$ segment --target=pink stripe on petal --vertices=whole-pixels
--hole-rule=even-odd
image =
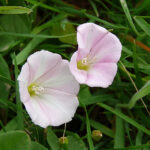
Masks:
[[[101,87],[106,88],[110,85],[111,85],[117,72],[117,64],[115,63],[99,63],[97,64],[96,64],[90,69],[88,73],[88,77],[86,83],[88,85],[92,87]]]
[[[105,37],[92,48],[91,54],[94,58],[95,57],[98,62],[102,62],[106,63],[108,62],[112,62],[116,63],[120,59],[121,55],[122,46],[118,38],[113,34],[109,32]]]
[[[30,79],[32,82],[37,79],[45,73],[47,72],[55,66],[58,62],[59,61],[61,60],[61,56],[57,54],[56,54],[43,50],[44,51],[37,52],[30,56],[29,56],[27,61],[29,65],[30,71],[30,73],[31,79]]]
[[[87,56],[90,52],[93,46],[99,41],[100,41],[107,32],[108,31],[104,28],[97,25],[93,23],[85,23],[83,24],[79,26],[78,25],[77,32],[77,36],[78,48],[80,55],[80,56],[84,57],[88,57]]]
[[[63,91],[69,94],[77,95],[77,94],[79,91],[79,85],[78,83],[73,76],[70,71],[69,66],[69,62],[65,60],[62,60],[58,67],[56,67],[54,72],[52,76],[46,80],[43,80],[41,84],[41,86],[54,89],[58,90]]]
[[[23,66],[20,74],[18,78],[19,82],[19,88],[21,100],[24,104],[26,109],[34,123],[44,128],[50,125],[57,126],[65,123],[71,121],[72,118],[79,104],[76,94],[77,95],[79,91],[79,84],[72,75],[69,69],[68,61],[62,59],[60,55],[49,52],[42,50],[44,51],[37,52],[33,54],[28,58],[28,62]],[[30,86],[29,91],[27,90]]]
[[[79,103],[76,96],[69,95],[67,94],[61,93],[58,91],[52,91],[47,94],[44,94],[39,97],[40,96],[37,96],[31,99],[31,101],[27,103],[25,103],[25,106],[33,122],[38,125],[45,128],[50,125],[54,126],[58,126],[65,123],[69,122],[72,118],[79,104]]]

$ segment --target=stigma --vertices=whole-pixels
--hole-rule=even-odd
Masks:
[[[33,83],[28,86],[28,91],[30,95],[30,96],[41,95],[44,91],[44,87],[38,85],[34,83]]]
[[[87,57],[85,58],[84,58],[78,61],[77,63],[77,67],[78,69],[88,71],[90,67],[90,64]]]

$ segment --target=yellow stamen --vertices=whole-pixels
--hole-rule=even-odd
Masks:
[[[42,93],[44,90],[45,89],[41,86],[36,85],[38,84],[32,83],[28,86],[28,91],[31,97],[32,96],[38,95],[42,94]]]

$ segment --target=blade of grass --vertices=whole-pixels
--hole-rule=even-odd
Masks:
[[[107,11],[111,11],[110,10],[106,4],[102,1],[100,0],[96,0],[96,2],[100,3],[100,5],[104,7]]]
[[[150,135],[150,130],[147,129],[143,126],[138,123],[134,120],[122,113],[118,111],[107,105],[102,103],[98,103],[99,106],[109,111],[118,116],[124,120],[138,129],[149,135]]]
[[[60,36],[54,36],[56,35],[52,36],[46,35],[43,33],[47,33],[43,31],[42,34],[30,34],[20,33],[6,32],[0,32],[0,35],[14,36],[19,37],[36,38],[46,39],[50,38],[48,39],[55,38],[60,38],[74,36],[75,34],[74,33],[70,34],[68,34]]]
[[[32,4],[36,4],[36,5],[44,8],[58,13],[63,13],[63,12],[56,8],[45,4],[41,2],[38,2],[34,0],[25,0],[28,2]]]
[[[150,93],[150,81],[148,81],[138,92],[134,94],[129,103],[129,107],[130,109],[133,108],[138,100],[147,95]]]
[[[31,40],[27,45],[16,57],[17,65],[18,65],[24,62],[28,56],[32,51],[35,47],[45,40],[44,38],[35,38]],[[49,33],[46,31],[44,33],[43,31],[43,35],[45,33]]]
[[[141,48],[149,52],[150,52],[150,47],[149,47],[143,43],[138,40],[137,40],[131,36],[130,35],[126,35],[121,33],[120,35],[124,37],[125,37],[125,39],[132,43],[134,43],[140,47]]]
[[[138,2],[135,7],[136,7],[135,10],[136,15],[137,14],[141,13],[147,9],[148,9],[150,5],[149,0],[142,0]]]
[[[95,16],[91,15],[87,13],[84,13],[87,18],[92,19],[95,21],[100,22],[98,23],[103,23],[105,25],[110,28],[117,29],[129,29],[127,27],[120,25],[116,25],[108,22]]]
[[[137,88],[141,87],[142,85],[142,81],[141,77],[138,63],[137,58],[137,52],[136,47],[136,43],[134,40],[133,49],[133,56],[132,54],[133,59],[133,63],[136,77],[136,82]]]
[[[0,76],[0,81],[4,82],[12,86],[15,86],[15,82],[14,81],[7,78],[1,75]]]
[[[88,0],[92,7],[97,17],[99,17],[99,15],[96,4],[91,0]]]
[[[48,127],[47,132],[47,141],[49,145],[52,150],[60,150],[59,141],[59,140],[55,134],[50,127],[49,129]]]
[[[118,116],[116,116],[116,129],[115,138],[114,142],[115,140],[114,147],[115,148],[124,148],[125,144],[125,139],[124,128],[124,124],[123,119],[122,119]],[[119,112],[120,112],[122,111],[118,108],[115,109]]]
[[[135,89],[138,92],[139,91],[134,81],[133,81],[132,77],[130,76],[130,74],[127,69],[125,68],[124,64],[120,61],[121,65],[123,66],[123,68],[127,75],[127,74],[133,86],[134,86]],[[140,99],[144,107],[144,106],[149,116],[150,116],[150,111],[148,110],[147,106],[142,98]],[[128,107],[130,108],[130,105],[131,105],[129,101]],[[134,102],[134,101],[133,101]],[[134,104],[134,103],[133,104]]]
[[[20,100],[19,91],[19,87],[17,79],[18,77],[18,71],[19,73],[18,69],[17,62],[15,54],[12,56],[14,56],[15,66],[14,64],[15,68],[15,80],[16,94],[16,100],[17,110],[17,114],[18,128],[21,130],[23,130],[24,126],[23,117],[23,112],[22,105]]]
[[[16,112],[16,105],[12,102],[8,100],[6,100],[0,99],[0,104],[3,106],[0,106],[0,107],[8,109],[11,109],[12,111]]]
[[[90,123],[87,111],[86,107],[84,105],[84,109],[86,114],[86,125],[87,133],[87,137],[89,145],[89,148],[90,150],[94,150],[93,141],[92,142],[91,132]]]
[[[0,119],[0,125],[3,131],[6,132],[5,126],[4,125],[2,121]]]
[[[95,129],[99,130],[104,134],[112,138],[114,138],[114,136],[115,136],[113,131],[106,126],[96,121],[90,119],[90,123],[91,127],[93,127]],[[85,122],[85,117],[84,117],[80,115],[76,115],[78,118],[84,122]]]
[[[99,18],[95,16],[93,16],[85,12],[87,10],[78,10],[72,7],[68,7],[67,5],[67,7],[61,6],[60,8],[58,7],[60,9],[64,11],[62,12],[66,12],[68,16],[69,15],[75,14],[81,16],[79,17],[84,16],[82,17],[86,16],[86,17],[95,21],[97,21],[104,24],[105,25],[111,28],[116,29],[129,29],[127,27],[120,25],[116,25],[104,20]],[[35,3],[35,1],[31,0],[26,0],[32,3]],[[45,4],[43,4],[47,6],[44,8],[48,9],[49,6]],[[57,1],[56,0],[56,5],[57,3],[58,2],[59,4],[59,1]],[[44,6],[40,5],[38,5],[42,7]],[[65,2],[64,5],[66,5]],[[62,1],[61,2],[62,4]]]
[[[131,146],[124,148],[120,148],[122,149],[118,148],[120,149],[113,149],[114,150],[136,150],[140,148],[142,149],[143,148],[150,148],[150,144],[142,144],[144,145],[136,146]],[[111,149],[109,149],[109,150],[113,150]],[[108,150],[108,149],[107,149],[107,150]]]
[[[0,14],[26,14],[24,13],[28,14],[32,12],[32,10],[28,8],[20,6],[0,6]]]
[[[139,35],[139,34],[134,24],[131,16],[127,5],[126,0],[120,0],[121,5],[123,9],[128,20],[131,27],[136,34]]]
[[[141,145],[142,144],[143,132],[142,131],[138,131],[137,135],[136,136],[136,146]],[[142,150],[140,148],[136,150]]]
[[[141,28],[145,33],[146,34],[150,37],[150,24],[149,24],[145,21],[143,17],[138,16],[134,16],[134,19],[136,22]]]
[[[125,128],[129,141],[131,146],[134,145],[133,142],[132,138],[130,134],[130,127],[128,123],[126,121],[125,124]]]
[[[14,117],[13,119],[8,122],[5,126],[6,133],[8,131],[12,131],[17,130],[18,126],[17,117]],[[0,132],[0,134],[5,132],[1,129]]]
[[[59,22],[67,17],[65,16],[67,15],[61,14],[59,15],[58,15],[55,17],[54,17],[45,23],[39,26],[37,26],[33,29],[32,34],[37,34],[44,30],[45,29],[51,26],[52,25],[53,25],[57,22]]]

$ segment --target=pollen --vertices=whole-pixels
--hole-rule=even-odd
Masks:
[[[28,91],[31,97],[32,96],[39,95],[43,93],[44,91],[44,87],[38,85],[34,83],[30,84],[28,87]]]

